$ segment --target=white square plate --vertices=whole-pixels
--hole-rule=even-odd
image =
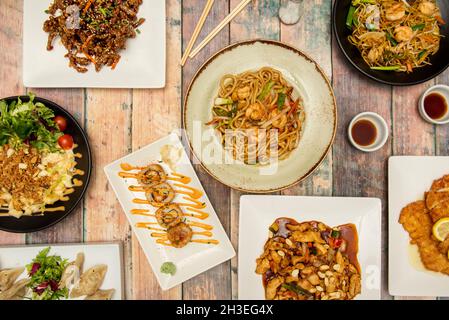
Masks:
[[[416,246],[410,245],[410,239],[409,235],[398,221],[402,208],[412,202],[424,199],[424,192],[429,190],[433,181],[449,173],[449,157],[435,157],[402,156],[389,158],[389,291],[392,296],[449,296],[449,276],[425,270],[421,263]]]
[[[109,266],[103,283],[100,289],[116,289],[111,300],[120,300],[124,299],[124,287],[122,251],[121,243],[106,243],[104,244],[78,244],[38,245],[16,246],[10,246],[0,247],[0,269],[22,267],[30,263],[43,248],[52,247],[49,254],[62,256],[61,257],[70,261],[74,261],[78,252],[83,252],[85,256],[85,261],[83,267],[84,271],[98,264],[104,264]],[[26,277],[25,271],[18,279]]]
[[[127,217],[154,272],[162,289],[167,290],[213,267],[230,259],[235,256],[235,252],[229,239],[219,220],[217,215],[208,198],[206,193],[199,180],[177,135],[173,133],[168,136],[153,143],[105,167],[105,172]],[[176,167],[176,172],[193,179],[188,185],[200,190],[205,194],[198,200],[205,203],[206,207],[203,211],[209,213],[209,217],[201,222],[212,226],[213,239],[220,241],[218,245],[209,244],[189,243],[186,247],[178,249],[157,244],[150,235],[150,231],[135,226],[137,222],[155,222],[154,218],[134,215],[129,212],[133,209],[148,209],[152,212],[157,211],[149,205],[141,205],[133,203],[133,198],[144,198],[143,192],[133,192],[129,190],[129,186],[137,184],[135,179],[124,179],[119,176],[121,163],[127,163],[137,166],[145,166],[151,163],[159,163],[169,175],[172,170],[164,163],[160,163],[161,158],[160,151],[164,145],[171,145],[178,149],[182,150],[182,155]],[[164,262],[172,262],[177,266],[177,271],[174,276],[161,273],[160,268]],[[175,202],[182,202],[182,195],[176,195]]]
[[[54,41],[54,48],[51,52],[46,50],[48,34],[43,31],[43,25],[48,16],[45,12],[53,0],[24,0],[23,51],[23,82],[26,87],[56,87],[129,88],[161,88],[165,86],[166,57],[165,52],[166,43],[165,20],[165,0],[147,0],[142,3],[139,10],[138,16],[146,19],[145,23],[138,28],[142,32],[134,39],[127,39],[127,48],[120,53],[122,57],[114,71],[104,66],[100,72],[96,72],[92,65],[88,72],[83,74],[68,66],[69,62],[64,56],[66,51],[59,38]]]
[[[264,300],[264,290],[261,276],[255,273],[257,259],[263,251],[264,245],[268,238],[268,228],[277,218],[284,217],[293,218],[299,222],[314,221],[320,221],[331,227],[351,223],[356,226],[359,238],[359,248],[358,259],[362,273],[362,293],[355,298],[359,300],[374,300],[381,299],[381,200],[371,198],[347,198],[280,196],[242,196],[240,203],[238,290],[240,300]]]

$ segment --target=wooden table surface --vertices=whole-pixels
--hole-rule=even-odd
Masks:
[[[125,250],[126,298],[131,299],[237,299],[237,257],[166,292],[161,291],[149,265],[103,172],[105,165],[166,135],[181,125],[182,101],[191,78],[202,63],[217,50],[237,41],[258,38],[275,39],[300,48],[316,60],[332,80],[338,104],[339,127],[333,150],[319,169],[305,181],[280,193],[290,195],[378,197],[383,201],[382,272],[382,298],[390,299],[387,286],[387,239],[387,158],[392,155],[448,155],[449,126],[433,126],[424,122],[418,114],[417,101],[423,90],[436,83],[449,84],[449,71],[422,85],[404,88],[381,85],[362,76],[346,62],[331,33],[331,0],[306,0],[304,16],[298,25],[283,26],[278,19],[279,0],[255,0],[193,60],[189,61],[183,71],[179,66],[182,50],[187,44],[204,6],[206,0],[167,0],[167,83],[165,89],[156,90],[64,89],[23,88],[22,75],[22,28],[23,0],[0,0],[0,97],[23,94],[30,91],[66,107],[83,125],[90,139],[94,156],[94,170],[89,190],[81,206],[68,218],[56,226],[41,232],[23,235],[0,232],[0,244],[62,243],[67,242],[93,242],[119,240],[123,241]],[[390,139],[384,148],[372,154],[364,154],[351,147],[346,136],[346,128],[352,117],[361,111],[374,111],[383,116],[391,128]],[[196,168],[199,176],[228,234],[237,250],[238,234],[239,199],[242,193],[231,189],[212,179],[200,168]],[[210,32],[241,0],[217,0],[211,12],[199,40]]]

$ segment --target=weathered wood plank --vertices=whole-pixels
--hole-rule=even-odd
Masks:
[[[439,125],[441,126],[436,126],[435,131],[435,149],[436,155],[441,156],[449,156],[449,126],[445,125]],[[449,85],[449,70],[446,70],[445,72],[435,79],[436,84],[442,84]],[[442,297],[438,300],[448,300],[449,298],[444,298]]]
[[[434,84],[433,80],[423,84],[411,87],[403,87],[405,88],[395,87],[392,89],[393,131],[393,138],[392,143],[394,155],[435,155],[435,147],[434,126],[424,121],[421,117],[418,110],[418,102],[421,95],[427,88]],[[416,299],[416,297],[403,297],[397,296],[394,300],[401,300]],[[436,299],[434,298],[425,298],[428,299]]]
[[[439,155],[444,156],[448,156],[449,154],[449,126],[447,125],[439,125],[441,126],[436,126],[435,133],[436,131],[436,154]],[[436,78],[436,83],[438,84],[442,84],[449,85],[449,69],[443,73],[443,74]]]
[[[180,106],[181,96],[181,71],[179,65],[181,54],[181,0],[168,0],[167,5],[167,49],[167,81],[165,89],[155,90],[133,90],[132,124],[132,150],[134,151],[168,134],[173,130],[180,128],[181,124],[181,110]],[[166,291],[162,291],[134,233],[132,239],[132,283],[133,299],[145,300],[150,299],[182,299],[182,286]]]
[[[81,202],[72,214],[60,223],[46,230],[30,234],[27,237],[27,243],[72,243],[81,242],[83,239],[83,207],[84,201]],[[38,96],[52,101],[64,108],[72,114],[83,127],[84,123],[84,93],[82,89],[29,89],[27,90],[33,92]]]
[[[330,80],[332,79],[332,63],[331,30],[330,19],[332,8],[332,2],[325,0],[304,1],[303,15],[298,24],[290,26],[281,24],[281,40],[286,43],[298,48],[308,54],[319,64]],[[332,150],[326,159],[316,172],[304,181],[282,192],[287,195],[315,195],[330,196],[332,193]]]
[[[226,262],[188,281],[183,284],[183,299],[231,299],[230,270],[230,263]],[[225,229],[229,233],[229,188],[216,181],[207,174],[199,165],[195,165],[195,169],[217,213],[219,218]],[[218,50],[228,44],[229,38],[229,28],[225,27],[193,60],[188,60],[183,70],[183,80],[182,85],[184,98],[188,86],[193,76],[203,62]],[[183,3],[183,13],[182,17],[183,21],[182,29],[183,51],[189,41],[206,1],[186,0]],[[226,16],[229,11],[229,4],[228,0],[216,1],[197,40],[197,44]]]
[[[391,87],[379,84],[366,78],[355,70],[346,60],[334,40],[333,47],[333,71],[334,89],[337,97],[339,125],[333,152],[333,196],[372,197],[381,198],[383,206],[382,241],[382,287],[382,297],[386,299],[390,298],[387,285],[387,246],[387,219],[388,215],[387,208],[387,159],[391,152],[391,140],[379,151],[372,153],[362,153],[351,146],[347,137],[347,128],[352,118],[357,114],[364,111],[371,111],[376,112],[384,118],[389,126],[391,126]]]
[[[23,5],[23,1],[9,0],[2,0],[0,7],[0,42],[2,49],[0,52],[0,77],[1,81],[0,92],[0,98],[16,95],[21,95],[25,93],[25,89],[22,82],[22,27]],[[22,244],[25,240],[25,236],[21,234],[13,234],[0,231],[0,244]]]
[[[392,106],[393,114],[393,151],[395,155],[434,155],[435,151],[434,140],[434,126],[424,121],[421,117],[418,110],[418,102],[421,95],[427,88],[434,84],[434,81],[430,81],[424,84],[410,87],[393,87],[393,94]]]
[[[258,38],[267,39],[280,40],[281,27],[280,26],[280,21],[278,17],[279,4],[279,0],[260,0],[250,3],[235,20],[230,23],[230,43]],[[239,224],[239,215],[240,197],[245,193],[235,190],[231,190],[230,197],[231,235],[231,240],[237,253],[237,256],[231,260],[232,290],[232,299],[238,299],[238,247]],[[231,0],[231,7],[235,6],[241,1],[237,0]]]
[[[126,297],[132,297],[131,286],[131,231],[127,220],[103,172],[104,166],[117,159],[129,153],[131,149],[131,127],[132,95],[130,90],[87,89],[86,114],[87,121],[85,127],[89,136],[92,148],[94,165],[93,166],[93,174],[90,187],[85,200],[84,240],[92,242],[120,240],[124,242],[124,250],[126,285]]]

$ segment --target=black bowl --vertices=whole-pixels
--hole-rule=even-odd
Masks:
[[[431,65],[416,69],[412,73],[384,71],[379,71],[373,70],[366,64],[357,48],[349,42],[348,37],[352,32],[346,26],[346,20],[351,2],[351,0],[335,0],[333,8],[333,30],[339,46],[348,60],[355,68],[365,75],[377,81],[385,84],[403,86],[418,84],[429,80],[437,76],[449,67],[449,1],[445,0],[437,0],[443,18],[447,23],[441,27],[441,34],[443,35],[438,53],[431,58]]]
[[[58,202],[50,207],[65,206],[65,211],[49,212],[39,216],[24,216],[18,219],[13,217],[0,217],[0,230],[17,233],[26,233],[38,231],[48,228],[63,220],[75,209],[83,197],[88,187],[91,175],[92,167],[92,158],[91,151],[87,137],[85,133],[74,117],[68,112],[60,106],[55,103],[45,99],[36,97],[34,101],[42,103],[54,111],[55,115],[59,115],[64,116],[67,120],[67,128],[64,132],[71,135],[78,146],[75,151],[82,154],[82,158],[77,159],[77,169],[83,170],[85,174],[76,178],[83,182],[83,186],[74,188],[75,192],[69,195],[69,201]],[[18,99],[18,96],[1,99],[9,103]],[[29,101],[29,96],[19,96],[22,101]]]

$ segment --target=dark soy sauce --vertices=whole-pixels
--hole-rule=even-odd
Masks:
[[[434,120],[438,120],[442,118],[447,114],[448,110],[448,105],[446,100],[445,97],[438,93],[432,93],[425,97],[424,104],[424,109],[426,113],[430,118]]]
[[[361,119],[356,122],[353,126],[351,131],[352,137],[356,144],[365,147],[374,144],[377,138],[377,129],[374,123],[369,120]]]

